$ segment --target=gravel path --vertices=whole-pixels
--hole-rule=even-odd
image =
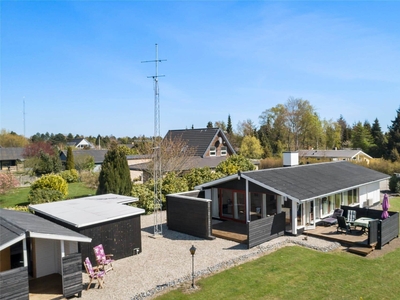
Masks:
[[[163,230],[163,236],[154,238],[153,234],[154,215],[141,216],[142,236],[142,253],[115,261],[113,265],[115,269],[106,274],[104,289],[99,289],[93,286],[87,291],[82,291],[82,299],[150,299],[166,289],[184,283],[191,283],[191,276],[192,260],[189,250],[192,245],[196,246],[195,263],[195,278],[212,274],[269,253],[284,246],[300,245],[321,251],[330,251],[341,247],[338,243],[330,242],[310,237],[304,240],[304,236],[290,237],[286,236],[280,237],[256,247],[249,249],[244,245],[222,239],[206,240],[194,237],[190,235],[168,230],[164,221]],[[84,288],[89,281],[85,273],[83,276]],[[165,211],[162,219],[165,220]]]

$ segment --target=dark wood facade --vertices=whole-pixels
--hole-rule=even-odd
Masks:
[[[21,267],[9,270],[0,273],[0,288],[1,286],[0,299],[3,300],[22,300],[29,299],[29,290],[28,271],[28,267]]]
[[[248,249],[258,245],[276,238],[285,234],[285,212],[284,212],[268,217],[259,219],[248,223],[247,225],[248,231]]]
[[[191,192],[184,196],[175,196],[167,195],[167,225],[169,229],[207,239],[213,239],[212,232],[211,203],[211,200],[194,197],[200,194]]]
[[[167,195],[167,224],[169,229],[192,235],[197,237],[209,239],[214,238],[212,235],[211,200],[193,197],[203,195],[195,192],[176,195]],[[242,225],[246,226],[247,242],[248,248],[253,247],[285,234],[285,213],[283,212],[275,215],[253,221]]]
[[[63,293],[64,297],[68,298],[73,296],[77,294],[80,298],[82,291],[82,259],[80,253],[75,253],[69,255],[62,258],[62,266],[63,270],[62,274],[63,286]]]

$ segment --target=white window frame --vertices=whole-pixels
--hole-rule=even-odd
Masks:
[[[210,149],[209,154],[210,152],[210,156],[216,156],[216,154],[217,150],[215,146],[211,146]]]
[[[226,146],[222,146],[221,149],[221,156],[226,156],[227,154],[227,147]]]

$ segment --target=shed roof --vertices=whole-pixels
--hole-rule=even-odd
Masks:
[[[58,220],[66,224],[72,225],[73,227],[80,228],[128,217],[138,215],[145,213],[145,210],[140,208],[124,205],[123,204],[131,203],[137,201],[137,198],[112,194],[104,194],[106,195],[101,195],[86,197],[75,199],[34,205],[30,205],[29,208],[34,211]]]
[[[73,150],[73,154],[74,158],[76,157],[88,155],[88,156],[92,156],[94,159],[95,164],[102,164],[104,160],[105,154],[106,154],[108,150],[102,150],[89,149],[85,150]],[[64,150],[62,151],[61,151],[63,155],[60,156],[61,160],[66,160],[68,151]]]
[[[11,160],[19,160],[23,161],[24,159],[23,155],[24,149],[25,148],[19,147],[15,147],[1,148],[0,146],[0,161]]]
[[[345,161],[340,161],[336,162],[320,163],[260,170],[244,172],[240,173],[240,178],[243,178],[283,196],[288,197],[298,202],[320,197],[347,190],[359,187],[370,183],[377,182],[390,178],[388,175]],[[197,186],[196,188],[208,188],[219,184],[226,181],[238,180],[238,175],[232,175],[227,177]]]
[[[0,251],[27,237],[61,240],[65,240],[83,242],[91,242],[91,238],[85,236],[76,232],[35,215],[31,213],[22,212],[4,209],[0,209],[0,238]]]

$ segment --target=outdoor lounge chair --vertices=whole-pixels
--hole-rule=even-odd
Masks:
[[[343,215],[343,209],[335,209],[332,215],[326,218],[322,219],[323,224],[326,226],[330,226],[336,224],[338,222],[336,218]]]
[[[354,210],[348,210],[347,213],[347,220],[346,218],[347,223],[350,223],[348,224],[353,225],[355,220],[356,220],[356,211]]]
[[[90,281],[86,290],[88,290],[93,280],[97,279],[99,288],[103,288],[104,279],[105,273],[106,272],[98,269],[99,268],[94,268],[91,263],[88,257],[87,257],[84,262],[84,264],[86,271],[88,274]]]
[[[349,232],[351,232],[351,228],[349,223],[346,222],[346,218],[342,216],[338,216],[337,218],[338,224],[337,229],[337,233],[341,232],[345,232],[347,234]]]
[[[105,254],[104,249],[102,244],[98,244],[100,245],[96,246],[93,248],[97,263],[97,264],[99,268],[100,269],[106,272],[107,272],[113,269],[112,263],[115,261],[111,258],[114,255],[112,254]]]

